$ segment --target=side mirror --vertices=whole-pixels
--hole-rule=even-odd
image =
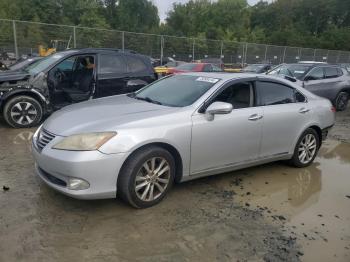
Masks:
[[[232,104],[223,102],[214,102],[207,108],[205,112],[208,114],[212,115],[219,114],[228,114],[232,112],[233,108]]]

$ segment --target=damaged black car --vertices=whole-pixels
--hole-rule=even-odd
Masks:
[[[0,73],[0,109],[4,119],[10,126],[19,128],[36,126],[41,122],[44,116],[67,105],[91,99],[133,92],[154,81],[157,77],[152,66],[149,58],[131,51],[124,51],[117,49],[73,49],[60,52],[44,58],[38,62],[25,68],[24,70]]]

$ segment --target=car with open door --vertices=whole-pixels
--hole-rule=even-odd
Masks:
[[[345,68],[338,65],[334,65],[322,63],[298,63],[296,64],[282,64],[274,68],[266,74],[271,75],[278,75],[295,82],[309,91],[319,96],[329,99],[335,107],[337,111],[344,111],[347,107],[350,96],[350,77],[349,73]]]
[[[39,124],[45,115],[47,115],[67,105],[84,101],[91,99],[133,92],[156,80],[157,76],[154,71],[149,58],[140,54],[130,51],[115,49],[96,49],[89,48],[85,49],[73,49],[59,52],[44,58],[37,62],[23,69],[0,74],[0,111],[3,115],[4,119],[10,126],[19,128],[35,126]]]

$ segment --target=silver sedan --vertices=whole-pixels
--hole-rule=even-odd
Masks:
[[[164,78],[145,87],[135,93],[93,100],[69,106],[53,114],[36,132],[33,138],[33,152],[38,176],[49,186],[67,195],[82,199],[115,198],[117,195],[134,207],[143,208],[155,205],[163,199],[174,183],[181,182],[204,176],[212,175],[279,160],[287,160],[296,167],[306,167],[312,163],[329,129],[334,124],[334,109],[328,100],[321,98],[286,80],[269,76],[246,74],[204,73],[188,73]]]

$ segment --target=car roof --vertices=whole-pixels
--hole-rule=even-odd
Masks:
[[[224,80],[238,79],[245,78],[251,78],[255,76],[257,77],[263,75],[258,74],[244,73],[236,73],[218,72],[186,72],[188,73],[184,73],[181,75],[186,75],[202,77],[214,78],[218,78]]]
[[[226,81],[238,79],[249,79],[251,80],[255,78],[257,81],[258,79],[265,80],[270,80],[280,82],[288,85],[292,85],[295,87],[292,82],[286,79],[282,78],[278,76],[261,74],[251,73],[238,73],[218,72],[185,72],[187,73],[182,73],[182,75],[197,76],[199,77],[216,78],[223,80],[224,82]]]
[[[339,67],[339,65],[337,64],[321,63],[284,63],[287,65],[294,65],[305,66],[309,66],[310,68],[315,67],[330,67],[328,66],[335,67]]]
[[[62,51],[61,51],[58,53],[65,54],[70,54],[74,53],[77,54],[96,53],[122,53],[133,54],[142,55],[134,51],[126,49],[122,50],[123,49],[107,48],[72,48],[74,49],[69,49]]]

